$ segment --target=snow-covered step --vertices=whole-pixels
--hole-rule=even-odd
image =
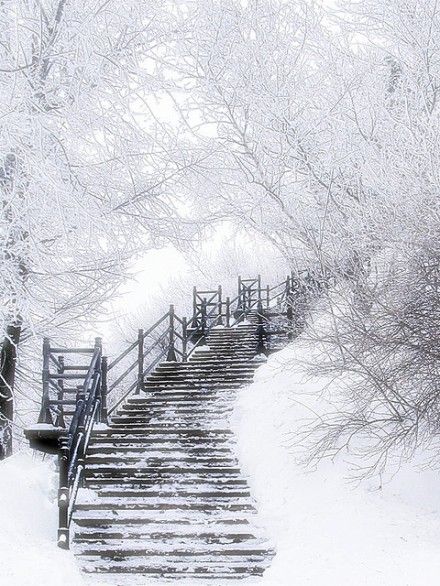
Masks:
[[[233,543],[217,544],[213,545],[208,543],[199,542],[187,547],[181,547],[177,548],[174,544],[169,544],[159,541],[151,541],[147,543],[140,541],[130,541],[128,547],[124,540],[122,540],[112,545],[95,543],[89,547],[85,546],[78,548],[79,555],[107,557],[114,558],[135,557],[149,557],[180,558],[185,557],[192,558],[196,557],[199,560],[209,561],[213,557],[243,557],[248,560],[257,558],[262,561],[266,556],[268,551],[267,547],[264,547],[255,540],[250,540],[239,545]]]
[[[249,528],[246,530],[240,530],[224,525],[222,526],[216,525],[216,531],[207,531],[203,526],[195,527],[188,526],[186,528],[169,526],[168,528],[161,526],[160,530],[155,526],[150,528],[142,526],[126,528],[122,530],[118,530],[114,528],[86,528],[78,529],[75,535],[75,542],[80,544],[84,542],[116,543],[122,540],[142,540],[159,541],[165,544],[178,544],[179,546],[183,544],[201,543],[214,544],[240,544],[244,542],[255,541],[261,545],[265,544],[265,540],[259,540],[255,536],[255,532],[249,532]]]
[[[193,579],[207,581],[213,580],[219,585],[219,580],[242,580],[254,576],[261,576],[266,568],[268,564],[255,564],[251,565],[239,561],[235,562],[228,561],[226,565],[220,565],[213,563],[204,562],[203,564],[186,561],[158,560],[157,566],[151,565],[152,559],[149,564],[137,563],[130,563],[115,561],[111,563],[93,564],[93,560],[88,560],[86,557],[83,561],[83,571],[87,573],[108,574],[138,574],[144,576],[155,577],[167,580],[172,580],[178,578]],[[87,560],[91,562],[90,564],[86,564]]]
[[[237,465],[237,459],[231,455],[216,457],[211,455],[207,456],[191,456],[186,454],[178,457],[173,457],[168,454],[157,457],[153,456],[147,452],[143,453],[145,454],[132,457],[114,455],[102,457],[88,455],[86,458],[86,465],[90,470],[94,470],[103,466],[115,465],[127,468],[140,465],[144,466],[157,465],[158,463],[162,466],[174,466],[184,464],[199,466],[233,466]]]

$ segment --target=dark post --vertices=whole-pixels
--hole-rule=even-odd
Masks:
[[[199,322],[198,324],[197,314],[198,310],[197,301],[197,289],[194,285],[193,290],[193,316],[191,326],[194,330],[198,328]]]
[[[65,427],[64,412],[63,399],[64,401],[64,381],[61,377],[58,381],[58,391],[57,396],[58,402],[58,412],[55,424],[58,427]],[[64,368],[65,364],[64,360],[64,356],[58,356],[58,363],[59,365],[57,370],[58,374],[64,374]]]
[[[266,342],[266,334],[264,324],[263,308],[261,300],[258,305],[258,320],[257,335],[258,341],[256,350],[257,354],[262,354],[267,355],[268,353],[265,342]]]
[[[102,350],[102,337],[96,337],[94,345],[95,351],[98,351],[98,358],[96,363],[94,372],[94,376],[101,374]],[[96,398],[100,400],[101,390],[101,380],[99,375],[97,391]],[[83,389],[87,395],[86,400],[88,400],[89,388]]]
[[[53,425],[53,422],[50,410],[49,380],[50,374],[50,342],[49,338],[44,338],[43,343],[43,360],[42,381],[43,385],[42,404],[38,420],[38,423],[44,423]]]
[[[59,484],[58,497],[59,517],[58,540],[58,546],[63,549],[69,549],[69,483],[68,479],[69,457],[69,451],[68,447],[64,445],[61,448],[58,459],[59,465]]]
[[[137,382],[135,394],[139,394],[143,386],[144,380],[143,382],[144,368],[144,330],[139,328],[138,333],[138,369]]]
[[[107,424],[108,422],[108,407],[107,402],[108,380],[108,361],[107,357],[102,357],[101,366],[101,407],[100,422]]]
[[[231,312],[230,296],[226,297],[226,327],[230,327]]]
[[[203,298],[201,306],[201,337],[205,343],[206,338],[207,324],[207,299]]]
[[[267,309],[269,309],[270,305],[270,287],[271,286],[267,285],[266,290],[266,301]]]
[[[220,285],[218,288],[218,314],[217,325],[223,325],[223,320],[222,311],[223,307],[222,300],[222,288]]]
[[[260,304],[262,299],[261,280],[261,275],[259,274],[257,278],[257,283],[258,289],[257,296],[258,304]]]
[[[187,353],[188,334],[187,332],[188,328],[187,327],[187,318],[183,316],[182,321],[182,361],[186,363],[188,358]]]
[[[240,313],[243,309],[243,290],[242,279],[240,275],[238,278],[238,296],[237,309],[237,313]]]
[[[175,349],[175,332],[174,327],[175,329],[174,318],[174,305],[170,305],[169,316],[169,344],[168,348],[167,361],[177,362],[177,359]]]
[[[81,400],[84,406],[81,410],[81,416],[79,420],[78,433],[83,435],[82,437],[78,451],[78,455],[77,459],[78,463],[77,466],[84,466],[85,460],[85,436],[86,414],[87,405],[90,394],[90,387],[86,387],[85,384],[78,386],[78,395],[77,404]],[[94,344],[95,350],[99,351],[98,361],[97,364],[99,370],[101,368],[102,342],[101,338],[97,337]],[[98,396],[99,398],[100,387],[98,385]]]

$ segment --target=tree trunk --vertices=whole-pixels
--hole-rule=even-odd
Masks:
[[[4,459],[12,454],[12,426],[14,411],[13,395],[16,370],[17,350],[20,339],[22,325],[21,320],[17,320],[15,323],[8,326],[6,335],[3,341],[0,352],[0,460]]]

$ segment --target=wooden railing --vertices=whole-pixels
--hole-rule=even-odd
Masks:
[[[252,312],[257,318],[256,332],[257,336],[256,353],[267,353],[267,342],[270,322],[276,317],[285,318],[285,330],[290,337],[293,331],[295,307],[298,297],[304,294],[304,287],[308,280],[295,275],[288,275],[285,280],[273,286],[262,287],[260,276],[252,279],[238,279],[238,291],[236,296],[223,298],[222,287],[212,290],[193,290],[193,314],[190,321],[175,314],[174,305],[148,329],[139,329],[137,339],[110,362],[102,353],[101,338],[96,338],[94,348],[52,348],[49,340],[45,339],[43,345],[43,390],[38,432],[48,426],[59,431],[58,447],[60,476],[59,495],[59,547],[69,548],[69,529],[77,492],[83,481],[87,447],[96,422],[108,424],[108,419],[131,394],[138,394],[143,390],[145,377],[163,360],[171,362],[186,362],[198,348],[204,344],[212,328],[220,326],[229,328],[236,327]]]

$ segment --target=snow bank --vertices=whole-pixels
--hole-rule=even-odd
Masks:
[[[43,462],[26,453],[20,453],[0,463],[0,584],[11,586],[60,586],[78,586],[84,584],[72,554],[57,548],[56,543],[58,512],[56,501],[56,478],[53,460],[49,459]]]
[[[437,586],[440,573],[440,478],[437,472],[418,470],[415,466],[405,465],[391,480],[380,487],[380,478],[355,486],[348,481],[349,467],[342,454],[336,462],[325,461],[314,471],[307,471],[297,461],[294,433],[312,413],[325,408],[322,391],[330,381],[306,376],[302,364],[310,360],[311,348],[299,340],[272,357],[257,372],[255,382],[240,393],[236,406],[233,423],[239,439],[239,456],[258,502],[262,523],[266,526],[277,550],[277,554],[263,581],[265,585],[361,586]]]

